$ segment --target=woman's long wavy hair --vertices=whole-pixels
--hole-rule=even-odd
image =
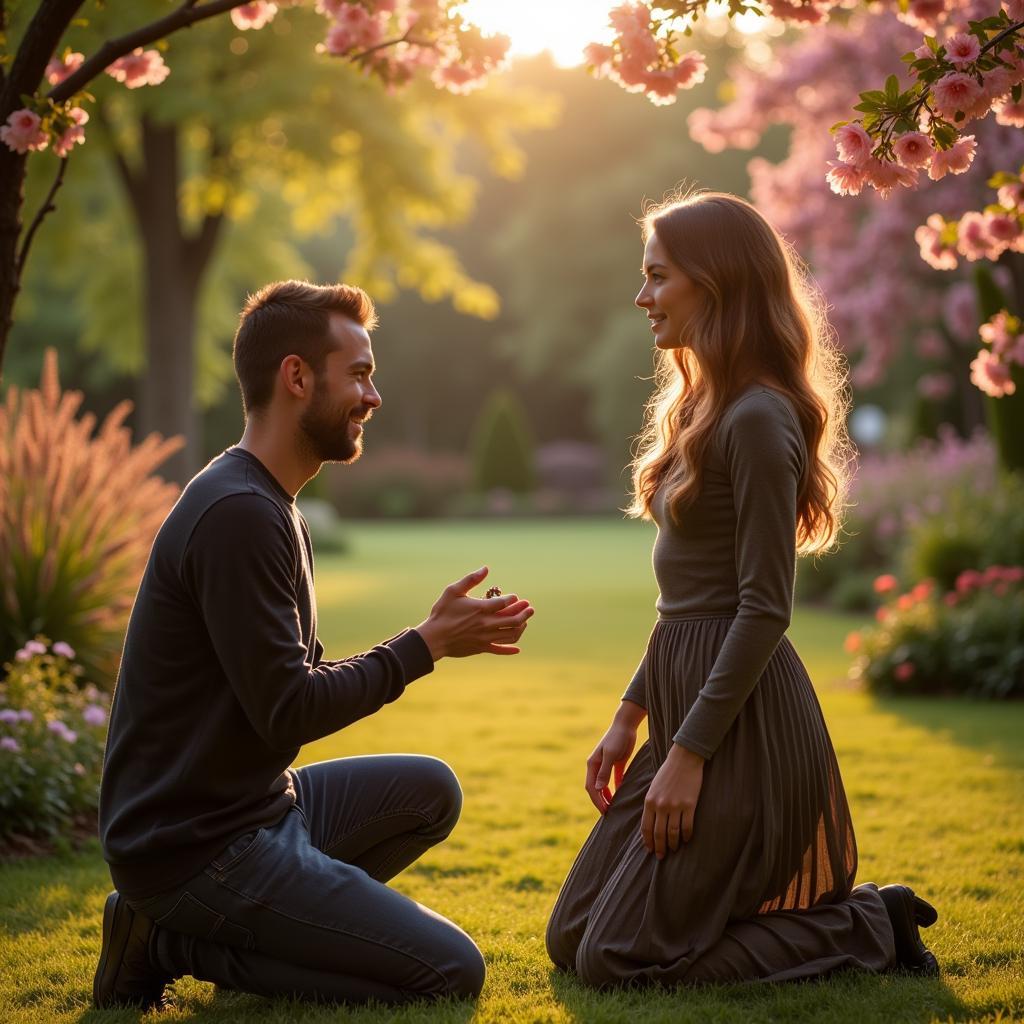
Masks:
[[[825,315],[823,300],[798,255],[750,204],[730,194],[697,191],[678,195],[645,209],[642,224],[645,243],[654,232],[674,264],[698,285],[703,302],[682,331],[682,346],[658,353],[655,392],[648,404],[633,466],[633,498],[627,514],[649,520],[654,493],[667,484],[667,506],[673,518],[701,492],[705,460],[716,427],[726,407],[754,381],[769,380],[790,398],[796,410],[809,457],[798,485],[796,539],[800,553],[826,551],[837,541],[849,482],[851,449],[845,426],[848,404],[845,361],[838,350]]]

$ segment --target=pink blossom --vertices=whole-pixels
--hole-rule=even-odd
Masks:
[[[924,31],[931,29],[937,26],[944,17],[948,9],[947,0],[910,0],[908,10],[901,16],[911,25]]]
[[[690,51],[682,56],[679,61],[672,70],[675,82],[678,88],[689,88],[704,81],[707,70],[705,55],[697,51]]]
[[[32,111],[25,108],[10,113],[5,125],[0,128],[0,138],[12,151],[23,154],[30,151],[39,151],[45,149],[49,141],[47,132],[41,127],[41,117]]]
[[[894,676],[898,681],[903,682],[909,681],[916,674],[916,669],[913,662],[905,661],[895,667],[893,671]]]
[[[942,401],[953,393],[954,382],[950,374],[938,372],[923,375],[918,381],[917,386],[918,393],[924,398],[934,401]]]
[[[970,381],[986,394],[997,398],[1012,394],[1016,391],[1016,386],[1012,378],[1010,366],[1002,362],[987,349],[981,349],[970,365]]]
[[[1024,209],[1024,182],[1014,182],[1000,187],[997,192],[997,196],[999,204],[1006,208],[1020,210]]]
[[[859,123],[854,122],[841,126],[835,133],[836,148],[840,161],[862,169],[871,157],[874,146],[872,138]]]
[[[52,651],[55,654],[70,659],[74,659],[76,655],[75,651],[70,645],[63,641],[59,641],[53,644]]]
[[[1012,22],[1017,22],[1024,21],[1024,0],[1004,0],[1004,6]]]
[[[893,144],[894,153],[899,163],[905,167],[920,168],[930,163],[934,153],[928,136],[920,132],[909,132],[897,138]]]
[[[17,753],[21,751],[21,747],[17,740],[12,737],[6,737],[0,738],[0,749],[13,753]]]
[[[917,184],[918,171],[872,157],[865,165],[863,169],[869,184],[873,187],[885,198],[897,187],[915,188]]]
[[[969,211],[959,220],[957,248],[958,252],[972,262],[981,259],[995,259],[1006,248],[995,241],[989,233],[987,220],[984,214],[974,211]]]
[[[839,161],[828,161],[829,170],[826,176],[832,191],[842,196],[847,195],[857,195],[861,192],[866,180],[865,172],[860,168]]]
[[[1000,212],[986,212],[984,216],[986,229],[991,239],[1007,247],[1019,238],[1022,229],[1019,217],[1016,213]]]
[[[455,94],[466,94],[482,84],[482,76],[464,65],[460,64],[449,64],[440,66],[433,72],[431,79],[437,87],[446,89]]]
[[[1014,346],[1017,336],[1016,326],[1006,310],[1002,310],[979,328],[979,334],[983,341],[991,345],[993,352],[997,355],[1002,355],[1006,353]]]
[[[890,574],[884,574],[879,576],[874,580],[873,587],[874,591],[880,595],[885,595],[890,593],[898,588],[898,581],[894,575]]]
[[[942,241],[942,235],[945,222],[941,215],[933,214],[928,217],[927,223],[918,227],[915,231],[915,240],[920,248],[920,257],[936,270],[949,270],[954,269],[959,265],[955,250]]]
[[[981,96],[981,87],[973,77],[963,72],[951,72],[936,81],[932,87],[932,96],[936,108],[944,117],[953,118],[958,111],[966,111],[971,108]]]
[[[1017,101],[1007,100],[997,104],[994,108],[996,121],[1001,124],[1014,127],[1024,127],[1024,101]]]
[[[815,3],[797,2],[790,0],[768,0],[768,6],[771,14],[778,18],[810,25],[819,24],[827,19],[827,11]]]
[[[323,49],[329,54],[336,56],[346,54],[356,46],[356,38],[350,30],[341,24],[335,24],[328,30]]]
[[[171,71],[164,62],[161,54],[156,49],[144,50],[140,47],[114,62],[106,68],[106,73],[128,88],[133,89],[148,85],[157,85],[163,82]]]
[[[956,175],[964,173],[971,165],[975,157],[977,146],[974,135],[963,136],[948,149],[936,151],[929,169],[929,177],[935,181],[940,180],[948,173]]]
[[[256,0],[256,2],[247,3],[231,10],[231,19],[238,30],[257,30],[262,28],[271,21],[278,12],[276,3],[265,0]]]
[[[67,110],[67,116],[73,122],[54,144],[54,152],[62,158],[67,156],[74,145],[84,143],[85,139],[84,125],[89,121],[89,115],[83,108],[75,107]],[[57,645],[54,645],[54,650],[57,654]]]
[[[0,722],[8,724],[16,724],[20,719],[19,711],[9,708],[5,708],[0,710]]]
[[[945,43],[947,60],[960,70],[966,65],[974,62],[980,56],[981,46],[978,39],[969,33],[962,32],[954,35]]]
[[[943,302],[942,315],[949,330],[960,339],[969,339],[973,342],[978,328],[979,316],[977,293],[973,283],[969,281],[960,281],[950,287]]]
[[[606,71],[611,64],[615,56],[615,51],[613,47],[596,43],[592,43],[584,48],[584,58],[586,62],[600,72]]]
[[[934,55],[927,43],[923,43],[913,51],[915,57],[919,59],[932,59]]]
[[[50,719],[46,725],[47,729],[57,735],[63,740],[68,743],[74,743],[77,739],[77,733],[73,730],[67,727],[65,723],[59,719]]]
[[[107,720],[107,714],[106,709],[99,705],[93,704],[89,704],[84,710],[82,714],[83,719],[88,725],[95,726],[101,726],[105,724]]]
[[[1011,91],[1015,83],[1013,73],[1005,67],[998,66],[984,73],[982,90],[985,101],[990,104],[1007,96]]]
[[[59,85],[84,63],[84,54],[76,52],[67,52],[63,58],[55,57],[48,63],[45,74],[50,85]]]

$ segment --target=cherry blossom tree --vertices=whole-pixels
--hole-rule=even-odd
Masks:
[[[504,60],[508,41],[503,37],[486,35],[459,15],[456,0],[368,0],[362,3],[337,0],[295,0],[180,0],[172,11],[108,39],[89,55],[61,46],[65,34],[73,27],[86,0],[42,0],[31,13],[12,0],[0,0],[0,31],[4,40],[17,39],[16,48],[0,55],[0,217],[0,367],[11,325],[15,301],[32,243],[43,220],[52,210],[74,148],[85,141],[90,115],[88,86],[104,73],[128,89],[159,86],[174,70],[164,59],[165,40],[208,19],[229,17],[240,31],[260,31],[288,8],[308,4],[326,19],[320,52],[352,63],[391,88],[399,88],[419,77],[429,78],[437,88],[461,94],[474,88]],[[27,158],[49,147],[60,158],[50,190],[26,227],[22,219]],[[207,222],[195,240],[201,248],[218,229],[215,220]],[[145,11],[151,4],[137,4]]]

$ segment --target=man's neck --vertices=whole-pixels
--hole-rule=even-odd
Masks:
[[[256,457],[286,491],[294,497],[301,489],[320,470],[320,464],[297,452],[291,440],[290,432],[258,421],[250,416],[238,446]]]

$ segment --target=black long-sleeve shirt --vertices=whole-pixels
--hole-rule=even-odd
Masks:
[[[325,661],[317,633],[311,545],[306,525],[292,498],[253,455],[236,446],[215,459],[189,483],[157,534],[131,615],[111,713],[100,796],[100,837],[115,885],[125,896],[142,899],[189,879],[238,834],[279,821],[296,799],[288,769],[301,745],[331,733],[397,699],[410,681],[433,670],[428,647],[415,630],[406,630],[363,654],[340,661]]]

